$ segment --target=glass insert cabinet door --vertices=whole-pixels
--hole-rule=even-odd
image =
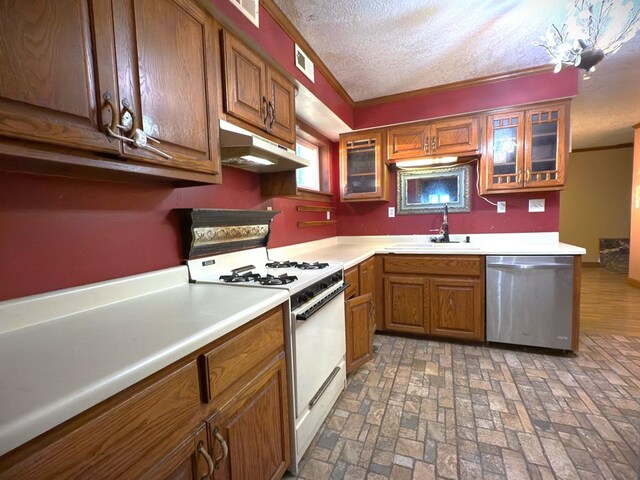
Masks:
[[[542,187],[563,184],[564,160],[565,149],[561,147],[565,139],[565,106],[556,106],[548,108],[543,108],[527,111],[526,126],[526,137],[524,185],[530,187]]]
[[[487,116],[487,158],[486,184],[489,190],[504,190],[522,187],[524,159],[524,111],[515,111]]]
[[[351,134],[341,138],[340,143],[341,169],[341,200],[383,200],[383,183],[384,169],[382,155],[382,132],[366,132],[362,134]]]

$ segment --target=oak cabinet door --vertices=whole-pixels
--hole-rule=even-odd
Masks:
[[[21,139],[100,152],[119,153],[119,142],[109,140],[103,132],[102,121],[102,96],[108,92],[115,102],[116,91],[115,64],[113,54],[113,25],[109,10],[109,2],[105,0],[15,0],[0,2],[0,135]],[[106,108],[104,121],[111,122],[111,110]]]
[[[563,186],[564,180],[566,143],[566,109],[564,105],[556,105],[526,111],[525,136],[525,161],[524,188]]]
[[[372,334],[375,333],[377,324],[376,315],[376,293],[375,258],[372,257],[362,262],[359,266],[359,275],[360,295],[371,294],[372,299],[371,306],[372,311],[370,316],[371,320],[371,328]]]
[[[259,128],[267,129],[267,101],[265,88],[266,64],[262,58],[228,32],[224,31],[223,36],[225,79],[225,111],[230,114]]]
[[[268,131],[274,135],[290,143],[295,143],[296,139],[295,128],[295,87],[284,76],[271,68],[267,68],[267,99],[270,109],[270,113],[268,119]]]
[[[285,359],[282,352],[273,363],[208,420],[208,426],[213,458],[219,461],[213,475],[213,479],[255,480],[280,478],[289,464],[290,454],[289,423]]]
[[[140,480],[200,480],[212,474],[212,460],[208,448],[206,427],[204,423],[199,427],[180,443],[169,453],[147,470]]]
[[[207,13],[188,0],[113,0],[114,10],[120,105],[121,114],[125,113],[124,102],[129,104],[134,118],[132,127],[142,129],[145,134],[159,141],[148,143],[171,157],[167,158],[157,153],[125,143],[124,150],[127,157],[150,163],[208,173],[218,173],[220,169],[218,127],[216,66],[218,55],[213,20]]]
[[[430,128],[429,124],[420,124],[407,127],[402,127],[390,128],[387,132],[387,150],[388,160],[396,160],[421,157],[429,154],[430,148]]]
[[[384,320],[385,330],[399,332],[424,334],[429,332],[429,282],[427,278],[403,276],[385,276],[383,285],[384,297]]]
[[[430,320],[430,333],[435,336],[439,336],[473,340],[484,340],[483,301],[482,283],[480,279],[464,278],[430,278],[431,299]]]
[[[388,200],[387,168],[383,159],[383,131],[354,133],[341,135],[339,144],[340,158],[340,201],[373,201]]]
[[[359,296],[346,301],[345,305],[346,333],[347,352],[346,357],[346,369],[348,373],[356,369],[371,359],[373,355],[372,339],[373,331],[371,327],[372,301],[371,293]]]
[[[468,117],[464,118],[434,122],[431,126],[431,145],[430,154],[435,155],[472,154],[477,152],[479,147],[478,132],[478,117]]]

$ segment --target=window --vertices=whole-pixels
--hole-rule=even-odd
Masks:
[[[331,201],[331,148],[332,142],[321,133],[305,123],[298,119],[297,126],[296,153],[309,161],[310,165],[304,168],[296,170],[296,178],[297,196],[311,200],[326,201]]]
[[[310,163],[308,167],[297,169],[297,186],[303,188],[318,191],[320,190],[320,148],[317,146],[299,137],[297,138],[296,151],[297,155],[309,161]]]

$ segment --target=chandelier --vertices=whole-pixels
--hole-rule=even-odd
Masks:
[[[583,78],[588,79],[598,63],[608,55],[617,52],[624,43],[633,38],[640,28],[640,8],[634,9],[634,0],[572,0],[567,6],[567,21],[559,28],[552,24],[541,38],[542,42],[532,41],[535,46],[540,46],[546,49],[555,65],[554,72],[559,72],[564,66],[572,66],[585,70]]]

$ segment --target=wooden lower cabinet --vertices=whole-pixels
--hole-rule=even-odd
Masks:
[[[347,372],[353,371],[371,359],[373,354],[372,341],[373,332],[372,325],[372,297],[370,293],[359,296],[346,301],[346,313],[345,317],[346,325],[347,359],[346,358]]]
[[[206,346],[25,444],[0,457],[0,480],[129,479],[133,480],[242,479],[279,479],[290,462],[290,423],[284,333],[284,306],[279,306]]]
[[[373,358],[373,335],[376,329],[375,286],[375,258],[372,257],[345,271],[344,275],[345,283],[350,284],[345,293],[346,359],[346,372],[350,373]]]
[[[140,480],[200,480],[211,475],[213,463],[209,451],[208,446],[206,425],[203,423],[172,451],[146,471],[140,478]]]
[[[425,278],[402,276],[384,276],[384,322],[385,330],[403,333],[412,333],[423,334],[428,333],[429,303],[429,293],[428,282]]]
[[[377,261],[383,273],[378,280],[378,291],[382,293],[383,320],[378,324],[384,331],[403,333],[429,335],[436,337],[481,341],[485,340],[484,299],[484,258],[479,256],[427,255],[398,255],[390,254]]]
[[[289,464],[290,452],[286,368],[284,352],[272,364],[253,381],[240,390],[230,401],[207,421],[215,464],[213,478],[217,480],[224,479],[243,480],[276,479],[282,476]]]
[[[431,301],[430,318],[430,333],[435,336],[439,336],[473,340],[484,340],[484,322],[478,321],[482,318],[483,306],[480,280],[464,278],[434,278],[429,280]]]

